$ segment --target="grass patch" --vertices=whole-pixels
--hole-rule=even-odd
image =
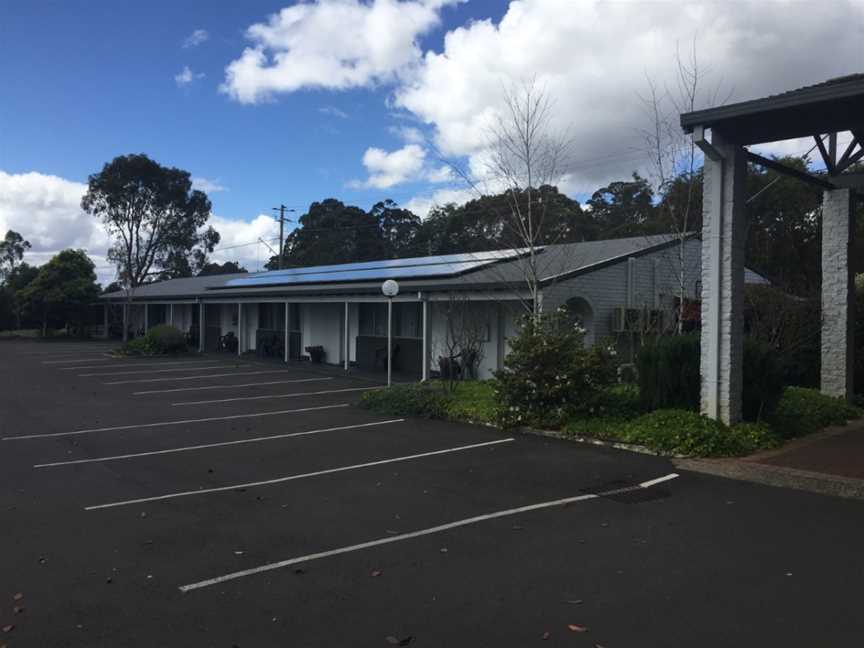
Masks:
[[[747,423],[730,427],[691,411],[674,409],[661,409],[630,420],[618,417],[602,417],[573,421],[568,424],[564,431],[566,436],[587,436],[609,441],[640,445],[660,454],[669,455],[704,456],[738,456],[777,446],[780,440],[768,425]]]
[[[365,392],[361,398],[360,406],[376,413],[392,416],[412,416],[470,422],[489,423],[494,422],[496,409],[494,387],[490,381],[460,381],[454,384],[451,390],[441,381],[430,381],[425,383],[404,385],[395,385],[389,388]]]

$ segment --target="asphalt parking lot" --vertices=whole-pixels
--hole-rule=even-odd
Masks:
[[[113,359],[104,343],[4,342],[0,344],[0,602],[0,647],[240,646],[586,646],[859,646],[864,625],[859,609],[864,580],[864,503],[674,471],[664,459],[451,423],[377,416],[354,407],[361,393],[375,382],[305,365],[277,365],[222,355],[173,359]]]

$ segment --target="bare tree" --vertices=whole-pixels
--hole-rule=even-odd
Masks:
[[[530,313],[539,314],[541,310],[541,281],[546,270],[538,259],[539,246],[551,243],[546,226],[546,208],[540,190],[544,185],[557,186],[564,177],[572,143],[568,132],[557,130],[553,120],[554,104],[545,88],[538,86],[536,79],[509,87],[503,91],[503,109],[488,130],[484,150],[481,177],[477,177],[452,161],[444,160],[453,170],[479,197],[489,193],[505,193],[508,198],[508,208],[502,216],[503,226],[508,229],[525,253],[521,260],[521,272],[528,296],[526,307]]]
[[[436,302],[444,319],[446,330],[445,335],[436,341],[432,351],[437,357],[442,376],[452,388],[454,382],[461,378],[476,378],[485,353],[484,343],[489,340],[489,323],[487,310],[477,307],[476,303],[470,301],[467,296],[452,291],[446,301]]]
[[[720,90],[719,85],[710,92],[704,91],[706,70],[699,65],[695,38],[686,59],[676,47],[674,83],[661,89],[653,79],[647,78],[648,94],[641,97],[650,126],[642,131],[645,147],[650,157],[649,177],[658,200],[657,206],[659,219],[677,242],[677,252],[674,259],[678,305],[676,334],[682,334],[686,309],[687,286],[691,270],[687,265],[686,241],[701,222],[701,195],[699,191],[701,156],[691,137],[684,133],[679,124],[679,114],[691,112],[707,104],[717,104]]]

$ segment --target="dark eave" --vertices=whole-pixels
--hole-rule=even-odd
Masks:
[[[808,136],[824,133],[864,129],[864,74],[855,74],[776,95],[754,100],[682,114],[680,120],[681,125],[685,132],[690,133],[698,126],[721,131],[727,139],[743,145],[764,143]]]

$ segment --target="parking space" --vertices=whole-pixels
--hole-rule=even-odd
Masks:
[[[167,359],[122,359],[106,357],[110,344],[0,344],[0,451],[3,570],[2,596],[23,592],[27,610],[16,616],[0,611],[0,625],[15,625],[0,641],[12,646],[385,646],[396,643],[424,646],[520,646],[545,641],[553,645],[601,646],[746,645],[813,645],[828,622],[835,638],[857,637],[863,628],[854,611],[864,567],[857,557],[864,534],[861,504],[687,474],[678,475],[665,459],[538,438],[506,435],[490,428],[375,415],[355,407],[363,391],[380,385],[373,379],[308,365],[284,365],[221,355]],[[767,596],[782,603],[776,616],[766,620],[759,605]]]

